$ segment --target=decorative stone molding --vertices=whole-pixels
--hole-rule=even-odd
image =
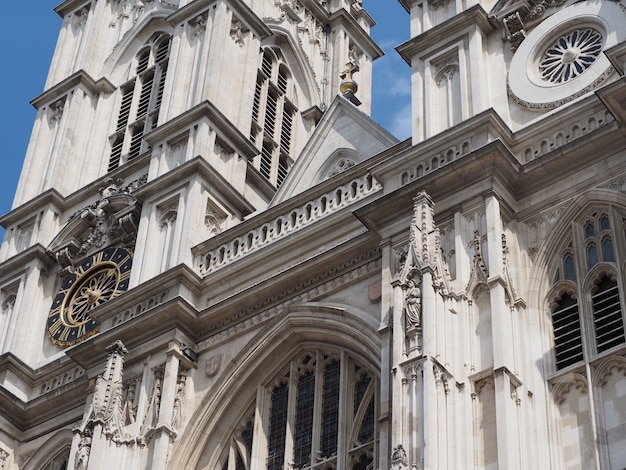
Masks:
[[[74,29],[78,31],[84,29],[90,10],[90,5],[79,9],[74,12],[71,18],[71,24]]]
[[[514,286],[513,279],[511,273],[510,265],[509,260],[510,256],[509,248],[507,242],[506,235],[502,234],[501,238],[502,242],[502,256],[504,272],[504,280],[505,290],[507,294],[507,303],[512,306],[521,300],[518,296]]]
[[[234,42],[242,48],[245,44],[245,39],[248,35],[250,33],[250,29],[245,26],[239,19],[233,16],[230,29],[230,35]]]
[[[1,449],[0,450],[0,470],[4,470],[5,468],[5,463],[8,458],[9,454],[5,450]]]
[[[615,191],[626,192],[626,178],[624,177],[619,177],[603,185],[599,186],[601,188],[609,189]]]
[[[176,390],[173,407],[172,414],[172,421],[171,421],[173,429],[178,429],[184,421],[183,412],[183,401],[185,397],[187,375],[187,371],[181,371],[178,375]]]
[[[559,107],[584,95],[599,87],[602,84],[616,71],[611,65],[589,85],[568,96],[558,100],[540,103],[527,101],[519,98],[511,88],[510,75],[507,79],[507,92],[509,96],[513,101],[522,106],[530,109],[545,110],[553,109]]]
[[[566,204],[562,204],[561,206],[552,208],[548,211],[541,214],[536,218],[526,222],[527,231],[526,232],[528,237],[527,242],[529,254],[533,257],[537,254],[540,245],[545,241],[552,229],[560,219],[566,209]]]
[[[433,65],[434,65],[434,80],[437,86],[440,86],[442,81],[451,81],[455,74],[459,73],[459,63],[458,56],[456,53],[454,56],[445,58],[445,59]]]
[[[65,96],[60,99],[49,105],[47,109],[47,117],[49,125],[52,126],[61,120],[63,114],[66,98]]]
[[[88,447],[91,443],[91,432],[95,424],[99,422],[103,427],[103,432],[107,439],[119,444],[128,443],[133,441],[124,428],[124,421],[122,417],[123,401],[123,380],[124,358],[128,351],[119,340],[106,347],[108,355],[105,372],[97,377],[92,401],[83,421],[74,431],[81,436],[81,445],[77,451],[76,464],[78,466],[82,454],[86,469],[89,452]]]
[[[408,461],[407,454],[402,444],[398,444],[393,450],[391,458],[392,469],[404,468],[408,466]]]
[[[106,186],[100,189],[101,199],[77,212],[71,216],[67,224],[57,235],[48,247],[48,251],[52,253],[63,268],[62,275],[67,275],[73,272],[75,263],[104,247],[116,244],[133,251],[141,206],[131,192],[142,184],[143,177],[122,188],[120,180],[116,181],[108,178],[105,182]]]
[[[337,161],[333,167],[328,172],[325,179],[328,179],[356,165],[355,161],[349,158],[342,158]]]
[[[595,366],[594,382],[600,388],[604,387],[608,382],[609,377],[614,374],[620,374],[626,378],[626,358],[621,356],[609,356],[596,365]]]
[[[483,257],[482,250],[482,244],[485,239],[486,241],[486,235],[480,236],[478,229],[474,233],[474,237],[470,243],[474,253],[471,273],[469,281],[466,288],[466,295],[472,294],[471,293],[478,284],[486,284],[488,280],[489,276],[488,270]]]
[[[112,317],[112,326],[116,326],[137,316],[148,310],[153,308],[161,304],[167,300],[169,291],[165,290],[157,294],[152,295],[140,301],[128,308]]]
[[[230,324],[230,326],[200,342],[198,346],[199,350],[207,349],[220,343],[243,331],[250,329],[263,322],[279,315],[291,306],[311,301],[327,294],[358,278],[365,277],[380,269],[381,263],[380,259],[376,259],[336,278],[336,271],[345,269],[377,254],[377,252],[363,253],[361,257],[339,266],[335,270],[319,274],[308,280],[306,285],[298,285],[282,292],[279,298],[274,297],[265,299],[227,318],[220,324]],[[331,279],[309,290],[296,295],[297,291],[331,277]],[[217,324],[201,330],[200,334],[204,336],[217,329]],[[268,308],[269,304],[274,304],[278,299],[279,303]]]
[[[547,136],[543,136],[524,148],[520,153],[520,161],[527,163],[545,154],[555,150],[594,131],[610,124],[615,120],[611,113],[607,109],[603,109],[599,111],[570,123],[566,126]]]
[[[45,381],[41,384],[39,394],[42,395],[50,392],[55,390],[76,380],[77,380],[85,375],[85,371],[81,366],[77,366],[72,369],[57,375],[52,378]]]
[[[581,394],[588,394],[588,382],[586,377],[579,373],[574,373],[572,372],[558,378],[551,380],[553,387],[552,393],[557,405],[560,405],[566,401],[566,396],[572,389],[572,388],[580,390]]]
[[[154,380],[151,395],[146,410],[141,428],[141,435],[145,436],[157,426],[158,422],[164,374],[164,366],[159,366],[153,370],[153,376]]]
[[[400,184],[403,186],[432,172],[447,164],[468,154],[472,150],[471,141],[471,137],[466,136],[442,151],[432,154],[428,154],[418,158],[414,166],[400,173]]]
[[[370,175],[364,175],[329,192],[299,207],[279,216],[272,222],[266,223],[208,252],[200,253],[195,257],[194,264],[199,275],[204,276],[268,245],[284,238],[368,196],[381,190],[382,186]]]
[[[578,2],[556,10],[532,29],[517,49],[511,60],[507,80],[507,88],[511,100],[520,105],[530,109],[548,110],[569,102],[592,91],[611,77],[615,72],[614,67],[603,51],[626,40],[626,19],[623,6],[618,2]],[[558,2],[534,1],[530,6],[529,15],[539,17],[543,16],[546,6],[557,6]],[[526,8],[520,3],[520,8]]]

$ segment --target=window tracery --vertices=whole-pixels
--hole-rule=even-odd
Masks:
[[[592,212],[579,224],[573,224],[572,238],[582,240],[582,244],[578,247],[572,242],[563,250],[553,280],[551,313],[552,317],[556,364],[558,370],[593,359],[597,355],[625,343],[624,316],[624,308],[620,299],[620,287],[624,282],[619,276],[620,270],[615,264],[615,259],[624,259],[624,255],[617,252],[621,246],[613,244],[613,221],[620,221],[624,218],[614,210]]]
[[[250,455],[262,456],[266,470],[280,470],[287,468],[306,470],[333,470],[339,467],[354,469],[366,468],[373,462],[375,434],[375,410],[377,382],[374,375],[347,354],[320,350],[311,350],[297,356],[277,379],[262,387],[266,392],[257,395],[257,402],[250,408],[261,412],[257,416],[253,410],[246,415],[229,441],[229,447],[223,450],[220,465],[221,470],[251,470]],[[252,436],[253,430],[263,429],[262,436]]]

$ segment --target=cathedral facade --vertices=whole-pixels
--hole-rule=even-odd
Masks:
[[[371,119],[372,62],[383,54],[369,34],[374,21],[360,0],[65,0],[54,10],[64,19],[44,91],[31,102],[38,112],[11,212],[0,218],[5,234],[0,250],[0,470],[184,470],[626,469],[626,0],[400,0],[410,22],[411,39],[395,48],[411,68],[412,138],[401,142]]]

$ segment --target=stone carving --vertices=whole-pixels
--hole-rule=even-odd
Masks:
[[[406,328],[412,327],[421,328],[421,289],[413,278],[409,278],[406,285],[405,306]]]
[[[89,458],[92,440],[89,430],[86,430],[81,436],[77,453],[75,461],[75,470],[86,470],[88,465]]]
[[[478,231],[474,231],[474,239],[470,242],[474,253],[472,269],[469,281],[466,290],[468,294],[477,284],[486,283],[489,277],[489,273],[482,254],[482,243],[486,238],[486,236],[481,236]]]
[[[367,276],[379,270],[381,266],[380,258],[364,264],[360,264],[365,260],[378,255],[378,250],[364,253],[361,256],[327,272],[315,276],[308,280],[305,285],[296,285],[287,290],[283,291],[280,298],[273,297],[264,299],[260,302],[254,304],[244,311],[239,311],[223,321],[222,324],[229,322],[230,326],[200,342],[198,346],[201,349],[209,348],[229,338],[245,329],[251,328],[280,314],[294,304],[299,304],[311,301],[323,296],[358,278]],[[359,267],[337,278],[333,277],[336,272],[346,270],[351,264]],[[199,332],[207,336],[212,331],[216,330],[218,326],[214,325]],[[297,291],[310,286],[316,286],[298,295],[294,295]],[[283,299],[277,305],[275,301]]]
[[[235,43],[241,47],[245,46],[245,39],[250,31],[240,20],[233,16],[230,29],[230,34],[231,38],[235,41]]]
[[[84,376],[85,371],[81,366],[77,366],[72,369],[64,372],[50,379],[43,382],[40,388],[40,394],[42,395],[74,381]]]
[[[511,44],[511,49],[514,53],[526,37],[526,25],[540,18],[544,15],[547,8],[562,6],[566,0],[530,0],[527,2],[518,2],[517,8],[501,19],[506,33],[507,38]]]
[[[407,454],[401,443],[393,449],[391,460],[392,468],[396,468],[405,467],[408,465]]]
[[[73,272],[75,263],[94,253],[102,247],[116,244],[133,251],[141,206],[131,193],[135,189],[145,183],[144,177],[132,182],[127,187],[121,187],[122,180],[106,179],[104,187],[100,188],[101,199],[73,214],[66,225],[53,240],[48,249],[52,253],[63,268],[62,275],[67,275]]]
[[[261,247],[288,236],[296,231],[330,215],[340,209],[379,191],[383,187],[370,175],[365,175],[334,189],[312,201],[308,201],[301,206],[277,217],[274,221],[265,223],[261,226],[253,229],[246,234],[238,237],[210,251],[198,254],[194,263],[200,275],[203,276],[257,250]]]
[[[206,29],[206,25],[208,17],[208,12],[204,12],[197,16],[188,22],[187,29],[187,33],[190,38],[198,38],[204,35]]]
[[[137,409],[136,400],[137,388],[140,381],[140,377],[135,377],[125,382],[124,387],[124,406],[122,412],[123,419],[123,423],[126,425],[130,424],[136,421]]]
[[[86,7],[76,10],[71,18],[71,23],[73,28],[77,31],[83,29],[86,23],[88,16],[90,8],[91,7],[87,6]]]
[[[176,393],[174,400],[172,415],[172,427],[175,429],[180,428],[179,427],[183,421],[182,412],[183,410],[182,403],[184,399],[187,375],[186,371],[181,371],[178,376],[177,384]]]
[[[122,342],[118,340],[106,348],[108,356],[105,372],[97,378],[92,401],[83,421],[75,430],[81,437],[81,446],[78,451],[79,457],[81,450],[88,460],[88,450],[84,448],[88,446],[86,437],[91,437],[91,431],[96,422],[103,424],[103,430],[105,437],[116,443],[128,442],[129,437],[125,431],[122,416],[123,371],[124,357],[127,351]],[[77,456],[76,464],[78,469],[79,460]]]
[[[442,81],[451,81],[455,74],[459,73],[459,63],[458,56],[456,55],[449,57],[435,64],[434,71],[435,78],[434,79],[437,86],[440,86]]]
[[[208,377],[212,377],[216,375],[220,368],[221,364],[221,354],[218,353],[210,357],[206,360],[205,367],[205,372]]]
[[[611,65],[601,74],[591,84],[568,96],[559,100],[543,103],[535,103],[529,102],[520,98],[513,92],[507,78],[507,92],[510,98],[518,104],[527,108],[534,109],[542,109],[544,110],[556,108],[588,93],[599,86],[609,78],[615,71],[614,67]]]
[[[164,291],[144,299],[120,313],[114,315],[112,319],[112,325],[115,326],[136,316],[164,302],[168,297],[168,290]]]
[[[153,370],[154,382],[152,392],[146,412],[141,430],[141,434],[144,436],[157,425],[159,416],[162,387],[164,372],[164,367],[160,366]]]
[[[47,115],[48,121],[50,126],[52,126],[56,123],[62,119],[65,102],[65,96],[59,100],[49,105],[47,109]]]
[[[1,449],[0,450],[0,470],[4,470],[5,466],[5,462],[9,455],[5,450]]]
[[[461,141],[455,143],[443,151],[423,156],[419,158],[417,164],[412,168],[405,170],[400,173],[400,181],[401,185],[405,185],[419,178],[436,170],[446,164],[458,159],[471,151],[471,140],[465,136]]]

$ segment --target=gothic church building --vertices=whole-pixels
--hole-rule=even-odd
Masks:
[[[37,114],[12,210],[0,218],[6,231],[0,250],[0,470],[255,470],[626,469],[626,0],[402,0],[412,38],[396,48],[411,70],[412,137],[402,143],[371,119],[372,62],[383,54],[369,34],[374,21],[360,0],[66,0],[54,9],[63,20],[44,92],[32,100]]]

